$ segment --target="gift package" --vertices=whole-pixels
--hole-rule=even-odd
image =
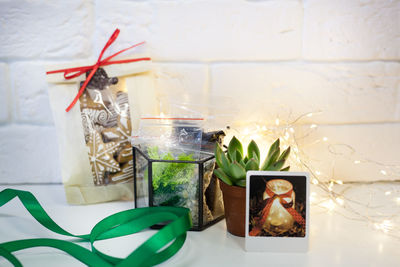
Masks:
[[[55,73],[47,76],[49,82],[53,84],[49,89],[49,96],[58,137],[62,174],[67,200],[70,204],[85,204],[118,200],[133,200],[133,167],[131,137],[132,130],[138,127],[139,118],[144,114],[152,114],[157,113],[157,107],[153,73],[151,71],[151,62],[146,60],[121,64],[114,64],[98,68],[93,74],[76,103],[67,113],[65,109],[83,85],[90,71],[76,78],[68,79],[61,73]],[[67,68],[65,66],[50,66],[50,70]],[[86,64],[70,64],[76,66],[82,66]]]

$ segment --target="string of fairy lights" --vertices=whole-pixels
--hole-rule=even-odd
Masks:
[[[282,148],[291,147],[291,155],[289,161],[292,170],[309,171],[312,187],[310,198],[311,205],[322,209],[330,213],[334,212],[353,220],[363,221],[375,229],[392,236],[400,239],[400,179],[400,165],[387,164],[366,158],[362,158],[352,146],[347,144],[339,144],[351,152],[352,158],[334,150],[333,145],[329,143],[329,137],[325,136],[305,142],[305,139],[318,130],[318,124],[302,124],[302,119],[314,116],[321,112],[310,112],[302,115],[293,120],[276,118],[274,122],[264,125],[257,123],[242,125],[238,124],[230,127],[226,140],[230,140],[231,135],[235,135],[247,145],[253,139],[259,144],[260,148],[269,146],[275,139],[280,138]],[[310,157],[306,152],[304,148],[321,142],[325,143],[330,154],[350,160],[354,166],[365,164],[372,165],[383,177],[391,178],[374,181],[355,181],[345,182],[341,179],[337,179],[335,174],[324,174],[314,166]]]

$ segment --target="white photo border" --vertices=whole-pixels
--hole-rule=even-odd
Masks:
[[[309,214],[310,210],[309,196],[310,192],[310,182],[309,173],[305,172],[290,172],[268,171],[248,171],[246,179],[246,219],[245,242],[245,247],[246,251],[263,252],[307,252],[309,248],[309,235],[310,233],[309,228],[310,218]],[[249,215],[250,192],[250,181],[251,177],[260,177],[258,176],[272,177],[279,177],[304,176],[306,179],[306,212],[305,219],[306,225],[304,237],[284,237],[262,236],[249,236],[249,221],[250,213]]]

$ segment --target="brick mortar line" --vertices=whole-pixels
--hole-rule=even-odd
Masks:
[[[358,126],[377,125],[375,126],[384,125],[395,125],[400,124],[400,120],[398,121],[393,121],[371,122],[357,122],[351,123],[353,122],[345,123],[347,122],[339,123],[299,123],[295,125],[298,126],[310,126],[315,124],[319,127],[331,127],[336,126],[340,127],[349,126]],[[31,126],[46,127],[50,127],[52,128],[56,126],[53,124],[28,123],[24,122],[17,122],[13,121],[15,122],[0,122],[0,128],[4,128],[4,127],[16,125],[19,126]],[[272,123],[273,124],[268,124],[264,126],[273,126],[275,127],[276,125]],[[284,126],[283,124],[282,127]]]
[[[301,58],[299,59],[290,59],[284,60],[286,59],[276,60],[201,60],[195,61],[197,60],[169,60],[157,59],[152,61],[155,63],[163,63],[186,64],[264,64],[285,63],[295,63],[318,64],[337,64],[341,63],[346,64],[374,63],[400,63],[400,59],[377,59],[359,60],[355,59],[351,60],[310,60]]]
[[[322,64],[359,64],[380,63],[400,63],[400,59],[398,60],[385,60],[378,59],[374,60],[356,60],[338,61],[334,61],[322,60],[318,61],[310,60],[286,60],[264,61],[215,61],[205,62],[203,63],[208,63],[213,65],[222,64],[277,64],[288,64],[295,63],[300,64],[298,63],[307,64],[315,64],[313,65]],[[180,61],[175,62],[179,64]]]
[[[7,109],[7,113],[8,111],[7,117],[7,121],[13,121],[14,116],[15,118],[14,109],[14,98],[15,98],[14,94],[14,90],[12,90],[13,86],[13,82],[11,76],[11,70],[9,64],[5,64],[6,74],[6,78],[5,84],[6,88],[5,90],[7,102],[6,101]]]
[[[27,58],[13,57],[9,58],[5,57],[0,57],[0,62],[2,62],[8,64],[16,62],[36,62],[34,61],[41,62],[46,62],[63,63],[63,62],[67,63],[71,61],[79,61],[90,60],[92,59],[91,55],[86,57],[70,57],[50,58],[43,58],[37,57]],[[97,60],[93,58],[94,62],[95,61]]]
[[[302,56],[304,56],[304,50],[305,44],[304,46],[305,41],[305,37],[304,39],[305,33],[305,26],[304,28],[305,22],[305,11],[306,13],[305,1],[303,0],[301,0],[302,17],[301,20],[301,38],[300,51]]]
[[[302,59],[262,60],[203,60],[197,60],[199,61],[191,60],[159,60],[153,60],[153,63],[178,64],[240,64],[259,64],[292,63],[317,64],[351,64],[374,63],[400,63],[400,59],[387,60],[383,59],[353,60],[310,60]],[[10,64],[14,63],[25,62],[32,62],[55,63],[67,63],[76,61],[89,60],[97,61],[91,57],[87,57],[85,58],[66,58],[58,59],[38,58],[14,59],[10,60],[5,58],[0,58],[0,63]]]
[[[39,123],[32,122],[32,123],[27,122],[15,121],[8,121],[4,122],[0,122],[0,127],[12,126],[15,125],[31,126],[48,127],[55,127],[55,124]]]
[[[315,124],[319,127],[326,126],[354,126],[373,125],[385,125],[396,124],[400,124],[400,121],[385,121],[381,122],[366,122],[348,123],[333,123],[317,124],[319,123],[302,124],[303,125],[310,125]]]
[[[35,183],[29,182],[22,182],[20,183],[0,183],[0,186],[16,186],[33,185],[63,185],[63,183],[61,182],[55,183],[57,182],[39,182]]]

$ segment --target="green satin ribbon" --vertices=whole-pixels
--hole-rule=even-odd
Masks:
[[[34,247],[52,247],[63,251],[85,264],[89,266],[103,267],[116,266],[120,267],[131,266],[151,266],[162,263],[174,255],[184,244],[186,237],[186,233],[192,226],[191,218],[189,209],[177,207],[155,207],[132,209],[120,212],[107,217],[96,224],[89,234],[83,235],[74,235],[65,230],[52,220],[31,192],[11,189],[6,189],[0,192],[0,207],[7,203],[15,197],[18,197],[22,203],[29,212],[38,222],[51,231],[66,236],[76,237],[90,242],[91,246],[91,251],[85,248],[72,242],[63,240],[43,238],[18,240],[0,244],[0,256],[2,256],[15,266],[22,266],[21,262],[11,253],[13,252]],[[164,227],[148,239],[124,259],[114,257],[104,254],[96,249],[94,245],[94,241],[119,237],[136,233],[153,225],[166,221],[170,222]]]

